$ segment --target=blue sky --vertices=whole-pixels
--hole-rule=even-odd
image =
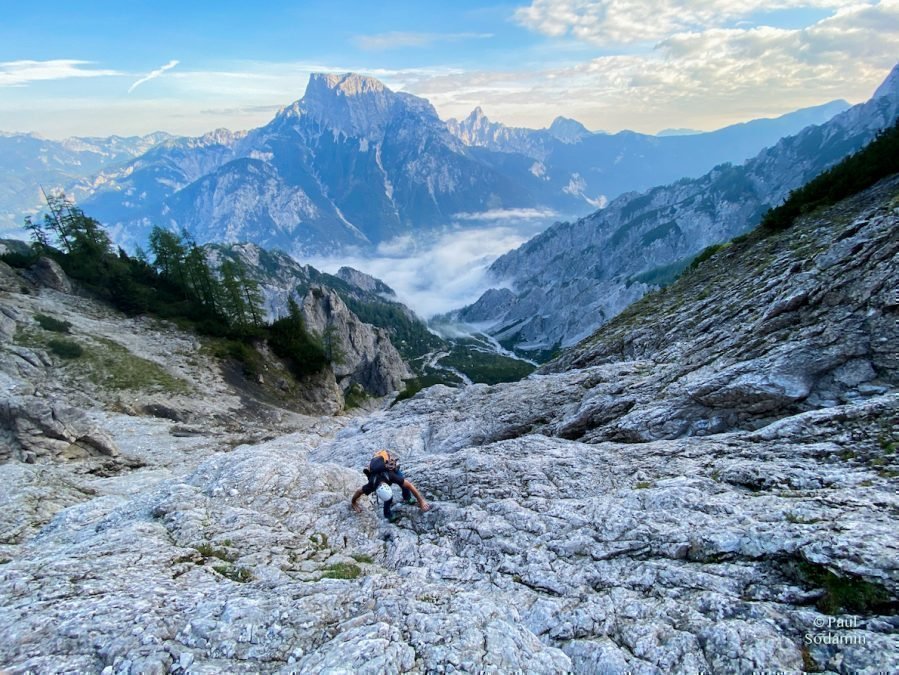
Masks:
[[[380,78],[389,86],[429,98],[443,117],[462,116],[480,104],[489,117],[513,125],[543,127],[559,114],[574,117],[593,129],[655,131],[671,126],[709,129],[841,98],[855,102],[867,98],[899,58],[899,0],[861,2],[838,0],[712,0],[677,2],[666,0],[525,0],[501,4],[474,2],[260,2],[60,2],[49,0],[40,3],[2,2],[0,28],[0,131],[35,131],[47,136],[133,134],[158,130],[195,135],[221,126],[235,130],[263,125],[279,107],[301,97],[310,72],[355,70]]]

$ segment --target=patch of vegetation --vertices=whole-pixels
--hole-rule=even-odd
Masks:
[[[135,355],[126,348],[111,340],[103,338],[96,338],[98,345],[85,351],[84,357],[85,373],[92,382],[107,388],[117,390],[140,390],[155,389],[170,393],[186,393],[190,391],[189,383],[170,374],[158,364]]]
[[[83,348],[77,343],[71,340],[59,339],[52,339],[47,344],[50,351],[61,358],[70,360],[80,358],[84,352]]]
[[[32,263],[42,256],[51,257],[82,288],[128,315],[146,314],[176,322],[181,328],[212,337],[229,339],[224,353],[244,364],[245,374],[254,375],[258,372],[252,345],[255,340],[267,339],[276,353],[287,361],[293,372],[299,376],[317,372],[340,356],[322,346],[322,338],[306,331],[297,307],[291,307],[291,314],[266,326],[258,282],[250,276],[240,261],[224,260],[216,273],[209,265],[206,252],[186,232],[176,233],[155,226],[148,239],[149,254],[140,249],[132,257],[121,249],[115,250],[103,226],[61,195],[49,195],[46,202],[50,212],[39,222],[26,219],[25,227],[32,235],[33,243],[19,263]]]
[[[366,564],[371,564],[374,562],[372,557],[366,554],[354,554],[351,556],[356,562]]]
[[[855,194],[873,185],[880,180],[899,171],[899,121],[892,128],[880,132],[874,140],[858,152],[848,157],[796,190],[792,191],[784,203],[768,211],[762,218],[761,227],[767,234],[787,229],[799,216],[824,206],[830,205]]]
[[[213,545],[208,543],[203,543],[193,548],[195,548],[204,558],[216,558],[226,562],[233,563],[236,557],[223,548],[217,548]]]
[[[319,532],[314,532],[309,538],[313,548],[316,551],[321,551],[328,548],[329,541],[328,537],[325,533]]]
[[[323,578],[346,579],[357,579],[362,573],[362,569],[357,565],[353,563],[348,563],[343,562],[330,565],[324,570]]]
[[[670,264],[657,267],[641,273],[630,278],[628,282],[637,282],[649,285],[664,287],[674,282],[690,262],[690,258],[683,258]]]
[[[15,268],[24,269],[32,266],[38,261],[39,255],[35,250],[26,243],[18,240],[5,239],[2,243],[7,252],[0,254],[0,261],[4,262],[10,266]]]
[[[347,410],[361,407],[370,397],[361,385],[354,383],[346,393],[344,397],[345,406]]]
[[[269,329],[269,343],[276,354],[284,359],[295,376],[301,377],[318,372],[327,366],[329,362],[325,350],[320,341],[307,331],[303,317],[298,305],[292,298],[288,299],[288,315],[273,322]]]
[[[229,564],[224,564],[222,565],[216,565],[212,566],[212,569],[226,578],[239,583],[246,583],[254,579],[251,571],[247,568],[236,566]]]
[[[60,333],[69,333],[72,325],[71,322],[59,320],[53,317],[40,313],[34,315],[34,318],[43,329],[48,331]]]
[[[444,383],[441,377],[435,376],[429,378],[425,377],[413,378],[405,380],[405,388],[397,396],[394,400],[391,406],[401,401],[411,398],[424,389],[435,384],[440,384]]]
[[[441,365],[458,370],[477,383],[494,384],[505,382],[518,381],[531,374],[536,368],[533,364],[490,351],[478,346],[475,341],[463,341],[452,350],[449,355],[440,360]]]
[[[634,489],[647,489],[653,486],[651,482],[644,481],[640,481],[635,484]]]
[[[815,673],[822,672],[822,670],[815,661],[811,655],[810,648],[806,643],[801,646],[801,653],[803,664],[803,672],[808,673]]]
[[[872,613],[885,614],[895,614],[899,608],[899,604],[883,586],[856,577],[838,575],[823,565],[803,561],[796,564],[793,571],[800,581],[811,587],[823,589],[824,593],[816,605],[819,611],[828,614],[850,613],[863,615]]]
[[[704,249],[692,260],[687,268],[687,271],[692,271],[696,269],[704,262],[718,252],[731,246],[732,242],[723,242],[719,243],[713,244]]]
[[[213,339],[210,344],[210,353],[216,358],[223,360],[234,360],[242,365],[244,374],[247,378],[254,378],[263,371],[262,357],[254,347],[246,341],[224,338],[222,339]]]

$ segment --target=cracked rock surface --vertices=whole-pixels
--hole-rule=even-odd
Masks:
[[[842,673],[899,671],[899,540],[897,536],[899,411],[895,362],[896,181],[809,218],[785,233],[712,259],[632,315],[624,314],[593,339],[521,383],[460,388],[432,387],[388,409],[355,418],[285,418],[268,433],[213,425],[193,436],[194,425],[94,408],[85,419],[108,434],[120,452],[145,466],[108,475],[74,473],[89,460],[29,464],[13,459],[0,466],[7,501],[21,494],[48,495],[47,479],[58,481],[49,506],[34,498],[16,510],[0,568],[0,665],[12,672],[199,673],[242,672],[737,673],[772,670]],[[348,504],[372,452],[384,446],[400,452],[402,469],[434,507],[429,513],[401,504],[396,525],[385,522],[375,501],[355,515]]]

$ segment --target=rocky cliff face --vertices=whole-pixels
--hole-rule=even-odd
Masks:
[[[899,178],[769,237],[733,245],[666,290],[638,304],[570,353],[522,383],[454,389],[435,386],[387,410],[354,419],[280,418],[260,437],[252,417],[229,418],[247,425],[241,438],[213,413],[193,427],[84,404],[92,420],[114,440],[122,456],[147,464],[104,477],[79,471],[86,459],[29,465],[16,460],[0,464],[0,499],[6,521],[0,569],[0,659],[10,671],[170,672],[527,672],[742,673],[758,670],[889,672],[899,668],[896,610],[899,605],[899,547],[896,536],[899,417],[895,284],[899,226]],[[429,514],[401,505],[398,524],[385,524],[374,502],[359,516],[349,509],[348,498],[364,479],[359,469],[381,446],[399,450],[404,471],[435,507]],[[7,386],[25,387],[30,371],[7,371]],[[4,289],[4,303],[25,307],[14,289]],[[4,359],[21,361],[4,341]],[[221,406],[222,396],[195,405]]]
[[[485,297],[458,315],[463,320],[493,323],[490,332],[503,342],[523,350],[539,350],[573,345],[656,285],[671,281],[704,247],[727,240],[755,226],[766,209],[781,202],[788,193],[872,139],[877,131],[892,125],[899,114],[899,90],[886,82],[871,100],[843,112],[824,125],[809,127],[796,135],[784,139],[741,166],[722,165],[696,180],[683,180],[639,194],[624,195],[595,214],[574,222],[557,224],[515,250],[499,258],[490,268],[491,274],[515,290],[516,302],[505,301],[493,312],[495,297]]]
[[[338,382],[344,391],[348,391],[353,385],[358,385],[366,392],[375,396],[382,396],[401,391],[404,387],[404,380],[412,378],[413,374],[393,345],[386,330],[363,323],[347,307],[335,291],[322,287],[312,287],[302,300],[301,309],[307,328],[322,337],[326,350],[336,355],[337,361],[332,367]]]

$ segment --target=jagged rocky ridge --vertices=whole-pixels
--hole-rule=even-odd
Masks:
[[[52,492],[57,513],[46,525],[33,526],[4,548],[8,561],[0,566],[1,660],[12,672],[71,670],[102,672],[472,672],[742,673],[758,670],[892,671],[899,667],[896,614],[899,581],[896,528],[899,416],[895,285],[899,226],[898,178],[767,239],[735,245],[537,375],[519,383],[457,390],[436,386],[395,407],[336,428],[322,420],[291,434],[247,442],[230,452],[214,417],[192,451],[141,418],[104,410],[92,413],[128,457],[153,456],[135,437],[150,437],[162,481],[135,470],[111,480],[71,473],[78,465],[1,464],[4,503],[54,490],[50,476],[68,476],[70,487]],[[427,515],[407,508],[398,526],[384,524],[374,506],[360,517],[348,509],[348,497],[363,479],[359,470],[374,449],[385,446],[400,450],[405,471],[437,508]],[[860,605],[825,614],[836,580],[842,579]]]
[[[201,243],[246,241],[295,253],[333,250],[348,246],[365,248],[416,229],[446,226],[454,213],[486,210],[505,206],[532,207],[552,196],[539,179],[526,171],[531,162],[525,157],[509,158],[505,154],[470,150],[451,134],[428,101],[402,92],[393,92],[375,79],[353,74],[312,74],[303,98],[283,108],[269,124],[241,135],[218,132],[192,141],[186,138],[163,146],[101,177],[102,189],[82,186],[91,195],[81,200],[86,211],[110,227],[117,242],[131,245],[142,244],[151,223],[176,229],[185,228]],[[566,193],[550,199],[553,203],[573,207],[579,200]]]
[[[767,208],[781,202],[788,193],[871,140],[878,131],[892,125],[899,114],[899,70],[897,66],[869,101],[851,108],[824,124],[810,127],[781,141],[740,166],[722,165],[696,180],[682,180],[641,194],[625,194],[600,211],[577,221],[556,224],[515,250],[495,260],[489,271],[504,287],[488,291],[476,303],[458,312],[458,318],[485,327],[505,345],[528,351],[573,345],[657,285],[667,283],[707,246],[728,240],[754,227]]]

